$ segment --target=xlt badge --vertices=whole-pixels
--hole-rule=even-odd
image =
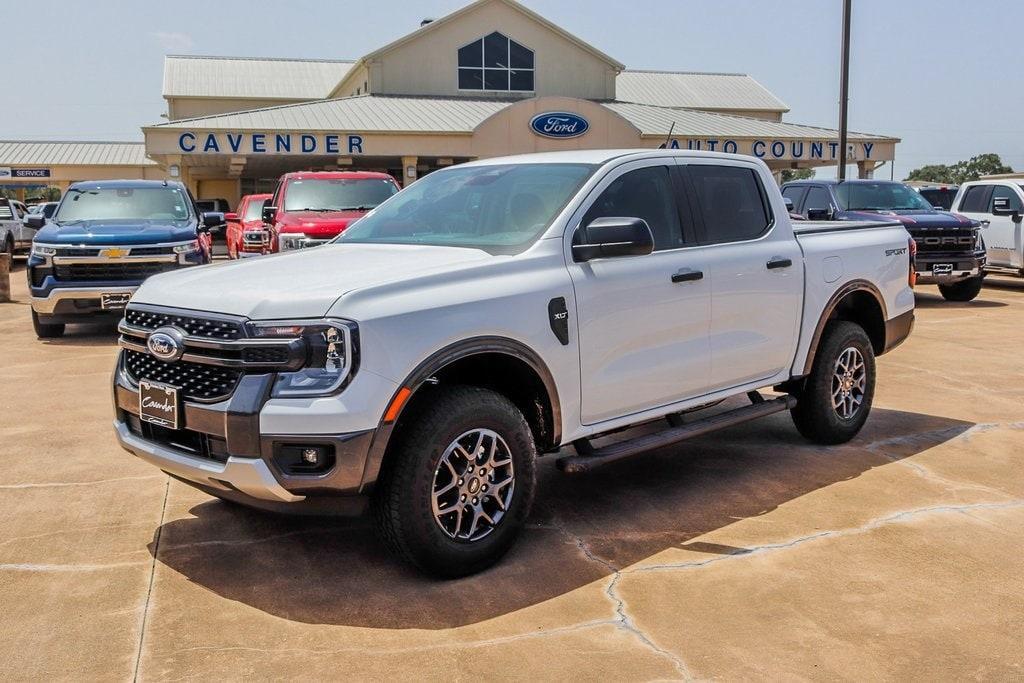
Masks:
[[[551,300],[548,305],[549,321],[553,332],[562,345],[569,345],[568,313],[565,299],[562,296]]]

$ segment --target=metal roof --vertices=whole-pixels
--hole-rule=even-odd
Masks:
[[[161,123],[151,126],[150,131],[163,129],[333,131],[399,133],[470,133],[487,118],[520,100],[471,99],[444,97],[414,97],[363,95],[353,97],[286,105]],[[714,136],[741,138],[760,137],[807,139],[832,139],[837,137],[837,130],[687,109],[663,107],[615,101],[599,103],[626,119],[645,136],[665,136],[675,123],[673,134],[676,138]],[[850,132],[851,139],[893,139],[888,137]]]
[[[355,63],[349,60],[317,60],[169,55],[164,60],[163,97],[189,97],[310,100],[327,97]]]
[[[103,165],[128,166],[155,165],[155,162],[146,157],[144,143],[126,142],[37,141],[8,141],[0,140],[0,165]]]
[[[798,124],[771,121],[695,110],[653,106],[617,101],[602,104],[622,116],[639,129],[643,135],[658,136],[667,136],[671,130],[675,138],[713,136],[740,138],[767,137],[779,139],[833,139],[838,137],[838,132],[832,129]],[[890,140],[895,139],[888,136],[859,133],[850,131],[850,139],[869,139]]]
[[[627,71],[620,72],[616,80],[616,100],[660,106],[693,108],[709,110],[755,110],[779,112],[789,111],[788,106],[750,76],[745,74],[648,71]]]
[[[150,129],[179,128],[246,130],[291,130],[407,133],[471,133],[484,119],[517,101],[509,100],[360,95],[352,97],[271,107],[241,112],[178,120],[154,125]]]

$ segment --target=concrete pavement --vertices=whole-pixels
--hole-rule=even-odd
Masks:
[[[621,679],[743,678],[878,679],[1021,679],[1024,667],[1024,284],[989,284],[975,303],[947,304],[929,287],[920,287],[917,327],[907,344],[880,360],[875,410],[860,438],[839,448],[805,444],[784,414],[575,478],[560,476],[550,459],[542,461],[539,500],[527,531],[503,564],[477,577],[440,584],[396,564],[380,549],[364,521],[289,519],[222,503],[169,478],[118,449],[112,434],[108,381],[117,348],[110,328],[71,328],[64,339],[41,342],[32,334],[22,272],[14,273],[14,303],[0,305],[0,676],[5,679],[164,680],[191,678]]]

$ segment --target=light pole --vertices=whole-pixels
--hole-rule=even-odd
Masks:
[[[841,60],[840,101],[839,130],[839,165],[837,175],[839,181],[845,180],[846,176],[847,154],[848,111],[849,85],[849,65],[851,10],[852,0],[843,0],[843,14]]]

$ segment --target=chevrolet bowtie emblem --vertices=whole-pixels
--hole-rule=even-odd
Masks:
[[[102,257],[110,258],[114,259],[118,258],[122,258],[128,255],[129,251],[128,249],[114,248],[107,249],[101,250],[100,255]]]

